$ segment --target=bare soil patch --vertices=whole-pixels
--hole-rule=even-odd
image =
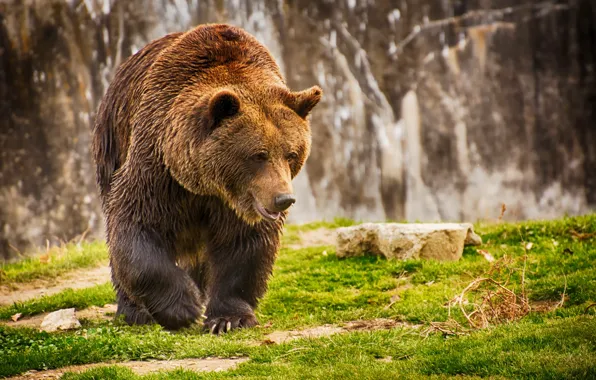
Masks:
[[[270,333],[265,337],[264,344],[279,344],[297,339],[306,338],[316,338],[329,336],[340,333],[345,333],[355,331],[365,331],[386,330],[405,327],[409,328],[418,329],[421,325],[410,324],[385,318],[378,318],[371,320],[360,320],[347,322],[341,325],[333,325],[329,324],[301,330],[277,331]]]
[[[4,285],[0,286],[0,305],[9,305],[15,302],[22,302],[34,298],[58,293],[68,288],[75,289],[81,289],[103,284],[110,281],[110,269],[108,265],[94,268],[81,270],[76,270],[65,274],[61,277],[49,280],[35,280],[30,282],[19,284]]]
[[[343,329],[347,331],[365,331],[386,330],[396,328],[406,328],[419,329],[423,325],[402,322],[387,318],[378,318],[370,320],[360,320],[348,322],[343,325]]]
[[[59,379],[65,372],[81,372],[97,367],[114,365],[126,367],[130,369],[138,375],[145,375],[160,371],[168,371],[175,370],[180,368],[197,372],[215,372],[229,370],[234,368],[241,363],[247,361],[249,358],[238,357],[236,358],[214,358],[192,359],[144,361],[115,362],[97,363],[84,365],[63,367],[58,369],[42,371],[29,371],[18,376],[9,378],[9,380],[55,379]]]
[[[304,231],[299,232],[300,243],[288,245],[292,249],[298,249],[307,247],[320,246],[335,245],[335,231],[330,229],[324,228],[319,228],[314,230]]]
[[[345,331],[341,328],[336,326],[330,325],[326,325],[322,326],[319,326],[302,330],[278,331],[273,332],[267,335],[265,339],[264,343],[269,344],[279,344],[293,340],[297,339],[306,338],[315,338],[329,336],[340,333]]]

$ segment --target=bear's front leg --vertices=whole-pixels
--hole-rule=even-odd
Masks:
[[[175,265],[173,251],[158,234],[142,228],[130,227],[121,229],[110,236],[109,244],[115,280],[119,285],[119,289],[125,292],[128,297],[138,305],[142,305],[161,326],[173,330],[189,326],[198,319],[201,309],[201,304],[198,289],[186,272]],[[127,320],[134,316],[126,316]],[[124,307],[123,313],[128,313]]]
[[[206,319],[203,324],[211,333],[218,334],[237,328],[252,327],[258,325],[258,321],[254,314],[254,310],[267,288],[267,281],[271,273],[279,242],[278,233],[270,228],[262,230],[252,229],[235,231],[235,236],[220,236],[219,241],[211,241],[207,251],[210,279],[208,289],[209,301],[206,310]],[[227,230],[234,231],[234,227]]]

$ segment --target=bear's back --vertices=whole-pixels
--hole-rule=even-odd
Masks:
[[[96,177],[100,190],[102,201],[109,190],[112,175],[126,160],[131,133],[131,121],[139,106],[145,79],[149,70],[161,52],[179,38],[184,33],[173,33],[153,41],[128,58],[117,70],[102,100],[97,113],[93,129],[93,152],[97,167]]]

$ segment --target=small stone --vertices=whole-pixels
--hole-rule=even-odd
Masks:
[[[464,245],[482,245],[482,239],[474,233],[472,224],[444,223],[435,224],[381,223],[365,223],[357,226],[338,228],[336,234],[337,257],[350,257],[368,254],[383,256],[388,259],[433,259],[443,261],[459,260],[463,253]]]
[[[478,246],[482,245],[482,241],[481,237],[474,232],[473,229],[472,225],[462,225],[465,226],[469,226],[464,244],[466,246]]]
[[[54,332],[60,330],[65,330],[74,329],[80,327],[81,325],[75,315],[75,308],[70,308],[68,309],[63,309],[55,311],[47,315],[42,322],[40,328],[43,331],[50,332]]]

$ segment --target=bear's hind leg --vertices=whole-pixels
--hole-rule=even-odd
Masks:
[[[174,259],[173,249],[161,235],[153,231],[137,226],[117,229],[110,237],[111,257],[113,264],[115,284],[125,290],[128,298],[135,303],[123,303],[122,308],[124,315],[129,310],[135,317],[133,305],[141,305],[150,313],[154,320],[167,329],[174,330],[190,326],[199,317],[201,305],[201,299],[196,285],[184,270],[176,266]]]
[[[147,310],[143,307],[139,306],[132,301],[120,288],[117,292],[117,299],[118,305],[116,315],[117,318],[120,315],[124,315],[124,319],[127,324],[132,325],[140,325],[154,323],[155,321]]]

